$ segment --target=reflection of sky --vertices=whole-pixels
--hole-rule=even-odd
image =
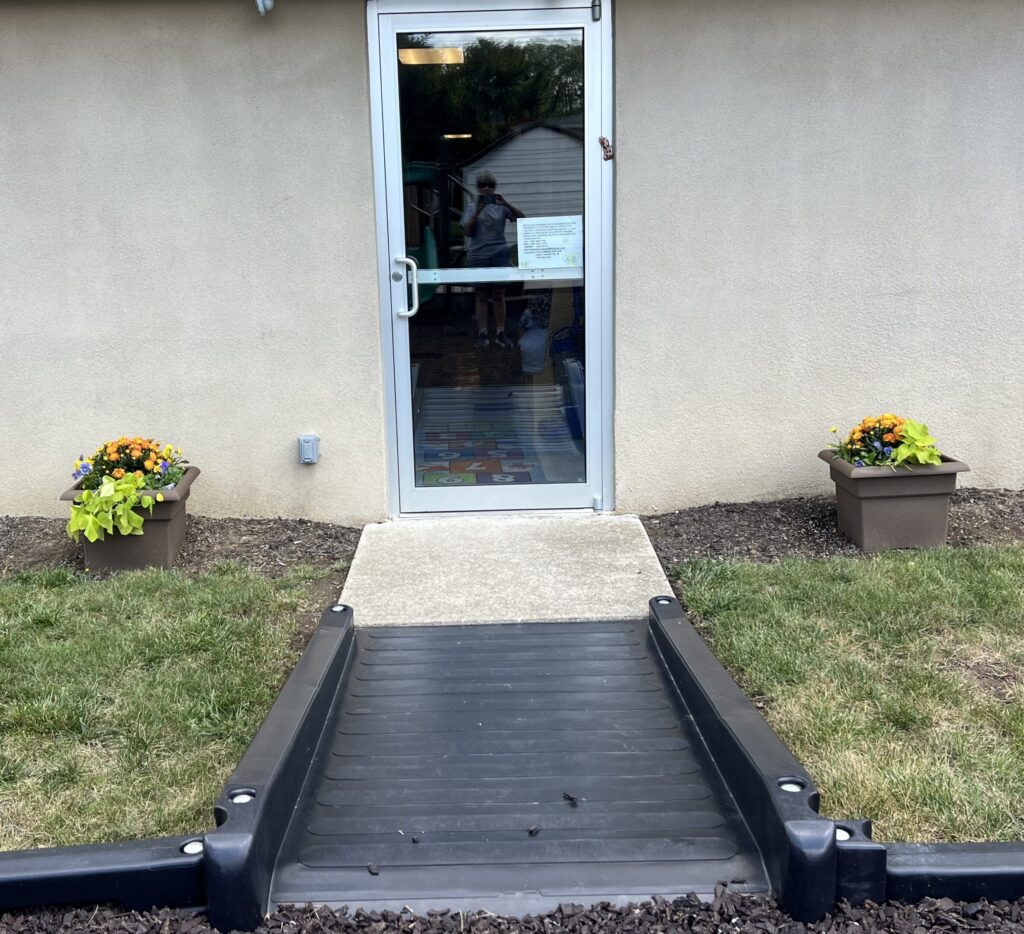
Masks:
[[[493,42],[512,43],[519,45],[540,44],[569,46],[582,44],[582,31],[578,29],[566,29],[564,30],[510,30],[485,32],[421,33],[409,34],[426,41],[430,47],[466,47],[481,39]]]

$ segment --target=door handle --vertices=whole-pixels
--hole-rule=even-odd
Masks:
[[[406,310],[400,310],[396,312],[399,317],[408,318],[413,316],[418,312],[419,308],[418,266],[415,260],[410,257],[404,256],[395,257],[395,262],[404,264],[408,266],[411,274],[411,279],[412,299],[411,306]]]

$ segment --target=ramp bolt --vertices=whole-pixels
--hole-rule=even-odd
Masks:
[[[802,780],[794,778],[784,778],[779,780],[778,785],[781,790],[792,793],[797,793],[804,790],[805,784]]]
[[[672,600],[666,597],[660,597],[655,600],[660,605],[667,605],[671,604]]]
[[[835,830],[835,836],[838,841],[846,841],[850,840],[852,835],[849,831],[842,827],[837,826]]]
[[[204,849],[204,844],[202,840],[189,840],[180,848],[181,852],[187,855],[197,855],[203,853]]]
[[[252,789],[237,789],[230,792],[228,795],[229,800],[235,804],[245,804],[249,803],[254,799],[256,792]]]
[[[338,613],[344,612],[348,607],[343,604],[337,604],[330,608],[331,612]]]

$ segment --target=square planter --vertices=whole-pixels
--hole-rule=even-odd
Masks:
[[[169,568],[173,567],[184,538],[186,518],[185,508],[191,485],[201,472],[198,468],[189,466],[178,484],[172,489],[160,491],[152,490],[152,494],[163,492],[164,502],[154,502],[152,513],[139,507],[138,511],[144,518],[142,534],[124,536],[115,531],[94,543],[83,538],[85,564],[90,570],[107,571],[158,567]],[[71,501],[81,492],[81,482],[60,495],[60,500]]]
[[[936,548],[945,544],[947,535],[949,500],[956,487],[956,474],[970,470],[967,464],[943,455],[941,464],[892,467],[886,466],[857,467],[836,456],[832,448],[819,452],[819,458],[829,463],[831,476],[835,484],[839,531],[866,552],[876,552],[889,549]]]

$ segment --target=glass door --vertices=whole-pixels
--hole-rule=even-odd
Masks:
[[[402,512],[592,507],[601,501],[604,420],[600,394],[602,233],[600,115],[600,35],[589,8],[510,12],[402,13],[380,15],[379,39],[386,222],[387,311],[393,355],[399,501]]]

